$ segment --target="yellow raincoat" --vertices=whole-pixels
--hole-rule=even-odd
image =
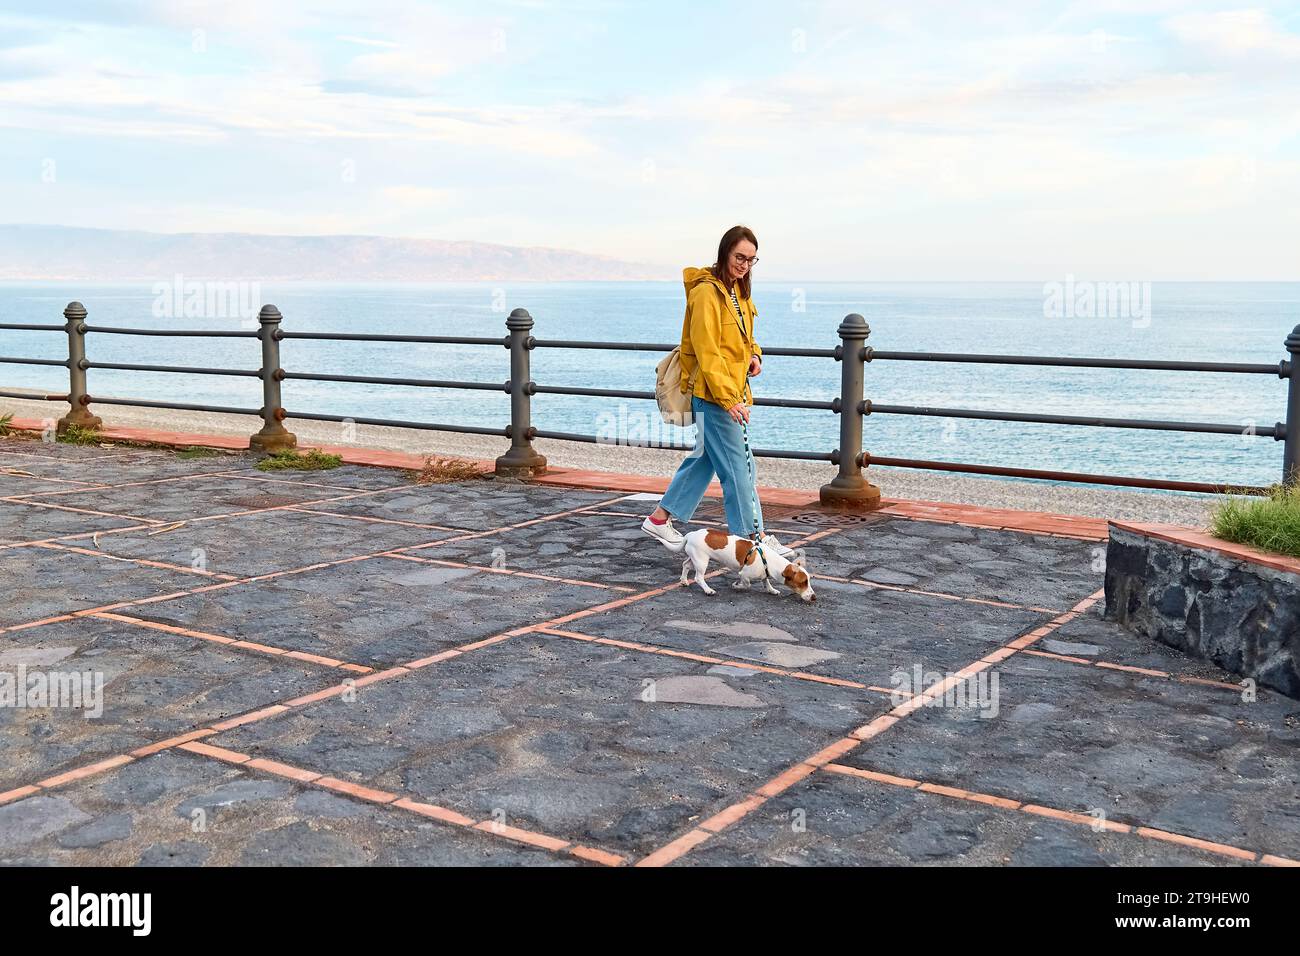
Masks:
[[[680,362],[681,372],[680,389],[685,394],[691,373],[696,372],[693,394],[728,409],[749,397],[747,404],[753,404],[747,373],[751,358],[762,354],[753,336],[756,308],[751,298],[739,298],[744,321],[744,331],[731,299],[730,290],[707,269],[688,267],[682,271],[687,301],[681,340]]]

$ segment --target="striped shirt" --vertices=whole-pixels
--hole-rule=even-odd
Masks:
[[[748,339],[748,334],[745,329],[742,310],[733,286],[730,292],[730,296],[736,311],[741,330],[743,335]]]

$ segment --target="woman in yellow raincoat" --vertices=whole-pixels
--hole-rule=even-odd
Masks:
[[[754,337],[755,308],[751,295],[751,271],[757,260],[757,240],[750,228],[739,225],[728,230],[720,240],[716,262],[709,268],[687,267],[683,273],[687,302],[681,338],[681,389],[685,394],[693,378],[692,414],[697,428],[696,446],[677,471],[655,511],[644,520],[642,530],[668,545],[677,546],[684,536],[673,525],[673,520],[690,521],[715,473],[720,481],[729,532],[751,539],[763,526],[756,488],[745,448],[745,432],[753,401],[748,379],[761,373],[763,354]],[[793,552],[767,534],[760,543],[784,555]]]

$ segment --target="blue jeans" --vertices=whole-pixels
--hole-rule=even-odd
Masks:
[[[718,404],[692,395],[692,410],[697,433],[696,446],[676,472],[659,505],[673,517],[689,521],[700,503],[710,482],[716,473],[722,488],[724,508],[729,532],[749,538],[755,530],[755,513],[757,509],[759,529],[763,527],[761,508],[745,451],[741,424],[737,422]]]

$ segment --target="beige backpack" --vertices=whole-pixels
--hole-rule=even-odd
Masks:
[[[659,362],[656,368],[656,378],[655,395],[662,418],[666,423],[683,427],[687,427],[694,423],[691,405],[695,375],[693,372],[688,381],[687,391],[681,391],[681,377],[680,346],[673,348],[669,354]]]

